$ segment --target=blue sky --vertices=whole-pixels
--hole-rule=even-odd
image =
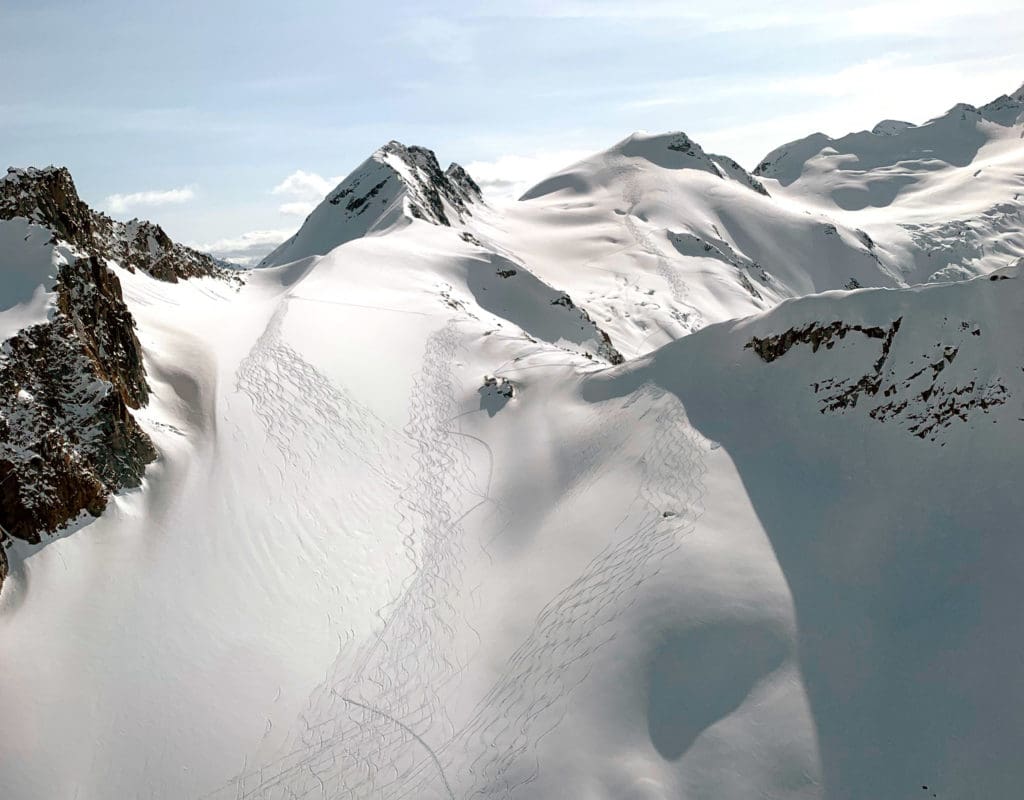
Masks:
[[[893,116],[920,123],[960,100],[979,104],[1024,84],[1024,22],[1019,0],[850,2],[637,2],[568,0],[481,2],[196,2],[0,0],[0,150],[10,165],[67,164],[85,201],[122,218],[140,216],[158,221],[177,239],[227,252],[258,251],[295,230],[312,202],[381,144],[392,138],[433,148],[443,162],[458,160],[493,192],[508,194],[568,161],[607,146],[634,130],[686,130],[709,151],[729,154],[749,167],[780,143],[820,130],[835,136]]]

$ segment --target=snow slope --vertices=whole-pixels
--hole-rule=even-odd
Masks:
[[[100,519],[83,519],[38,546],[15,541],[0,602],[0,698],[9,736],[0,738],[2,797],[385,798],[772,798],[780,800],[1015,796],[1021,780],[1024,633],[1015,601],[1024,552],[1017,531],[1024,503],[1015,487],[1024,446],[1024,279],[1020,263],[965,282],[907,288],[901,262],[842,218],[842,208],[805,213],[804,200],[758,180],[680,135],[636,136],[543,182],[510,209],[486,205],[457,167],[442,173],[429,151],[387,144],[329,195],[298,232],[239,288],[208,276],[172,284],[116,268],[144,350],[152,402],[135,414],[161,453],[139,489],[116,494]],[[841,291],[850,278],[882,288]]]
[[[765,157],[755,172],[772,192],[814,212],[832,214],[845,223],[867,231],[889,263],[899,264],[901,278],[909,283],[965,279],[1009,265],[1024,254],[1024,94],[1023,88],[977,108],[962,103],[923,125],[890,121],[881,122],[871,131],[860,131],[834,140],[820,133],[782,146]]]
[[[3,255],[3,268],[0,286],[0,340],[6,340],[25,327],[47,321],[55,305],[56,296],[53,290],[60,265],[67,260],[67,248],[62,252],[60,247],[51,242],[52,236],[50,231],[23,218],[17,218],[10,220],[0,220],[0,251]]]
[[[683,133],[652,135],[636,133],[603,152],[563,170],[527,192],[520,202],[475,217],[469,227],[482,243],[529,267],[538,277],[569,292],[609,334],[614,345],[628,357],[644,353],[707,324],[769,308],[784,298],[851,285],[899,286],[899,270],[875,253],[870,238],[823,213],[810,213],[768,195],[761,183],[727,157],[710,155]]]

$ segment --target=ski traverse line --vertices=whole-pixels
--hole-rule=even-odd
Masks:
[[[259,784],[242,797],[388,797],[401,790],[403,779],[422,757],[409,749],[419,747],[433,756],[426,737],[431,734],[443,742],[454,732],[438,690],[463,669],[452,649],[458,615],[451,599],[461,574],[462,520],[490,499],[486,496],[461,514],[452,504],[466,492],[480,496],[461,433],[450,429],[457,395],[450,369],[458,343],[455,320],[451,321],[428,339],[422,368],[412,391],[410,420],[404,433],[414,445],[414,458],[419,467],[408,486],[400,494],[406,551],[413,571],[401,593],[380,612],[385,627],[357,653],[353,669],[341,678],[338,666],[312,699],[310,709],[301,717],[304,728],[295,750],[259,771]],[[442,783],[447,784],[440,761],[436,761]]]
[[[634,601],[642,583],[659,571],[661,561],[680,546],[682,539],[692,533],[702,510],[704,464],[699,444],[689,432],[684,410],[675,398],[647,389],[654,400],[666,399],[652,441],[643,457],[644,468],[637,499],[648,508],[635,532],[595,557],[581,575],[539,613],[534,629],[510,660],[506,670],[479,705],[479,711],[450,746],[478,752],[468,768],[475,781],[464,797],[512,797],[517,788],[533,782],[540,772],[535,750],[539,741],[560,724],[570,693],[589,676],[588,658],[614,638],[614,623]]]

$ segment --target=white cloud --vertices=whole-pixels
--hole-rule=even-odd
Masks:
[[[528,155],[502,155],[492,161],[474,161],[467,164],[466,169],[488,197],[498,199],[516,199],[532,186],[560,169],[592,154],[592,151],[572,149],[535,152]]]
[[[269,253],[279,244],[293,234],[294,230],[254,230],[243,233],[238,236],[221,239],[213,242],[193,245],[196,249],[212,254],[216,257],[242,265],[253,266]]]
[[[316,206],[316,202],[295,201],[282,204],[278,207],[279,212],[285,215],[292,216],[297,216],[306,217]]]
[[[154,190],[123,194],[112,194],[106,198],[107,208],[114,213],[125,213],[130,209],[144,207],[152,207],[184,203],[194,198],[194,192],[191,186],[166,190]]]
[[[309,172],[299,169],[288,176],[279,183],[271,190],[273,194],[285,195],[320,200],[341,181],[341,177],[330,177],[326,178],[316,173]]]
[[[271,194],[282,195],[292,198],[290,202],[286,202],[277,207],[280,213],[290,216],[306,216],[341,180],[340,176],[326,177],[299,169],[287,176],[271,190]]]

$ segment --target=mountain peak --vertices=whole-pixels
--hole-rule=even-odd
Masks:
[[[871,131],[872,134],[886,136],[895,136],[910,128],[917,127],[912,123],[900,120],[887,119],[879,122]]]
[[[683,131],[673,131],[654,135],[643,132],[635,132],[612,148],[611,152],[632,158],[642,158],[660,167],[668,169],[697,169],[725,179],[736,180],[762,195],[768,194],[764,186],[732,158],[705,152],[701,146]]]
[[[321,255],[349,241],[416,219],[440,226],[451,227],[463,223],[472,213],[469,206],[482,202],[482,195],[477,185],[461,166],[453,163],[446,171],[442,170],[434,152],[420,146],[410,146],[393,139],[379,148],[343,180],[308,217],[298,232],[266,257],[259,266],[275,266],[315,255]]]

